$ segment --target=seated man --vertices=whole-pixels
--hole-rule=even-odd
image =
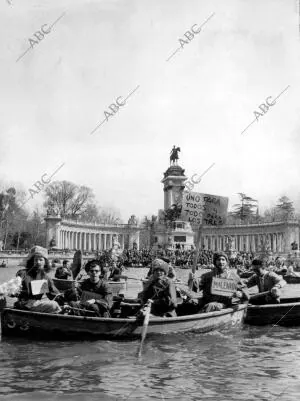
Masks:
[[[252,268],[254,273],[248,280],[244,280],[248,288],[257,285],[259,292],[259,294],[251,298],[251,304],[280,303],[280,297],[281,293],[280,289],[284,287],[286,284],[285,280],[280,276],[273,272],[265,270],[262,260],[254,259],[252,263]]]
[[[169,269],[169,267],[167,263],[160,259],[155,259],[152,264],[152,270],[153,274],[149,280],[145,285],[144,289],[138,296],[144,305],[150,298],[153,302],[151,308],[151,314],[158,316],[176,316],[175,309],[177,305],[176,291],[173,283],[167,276]]]
[[[228,258],[226,254],[222,252],[216,252],[213,256],[213,260],[214,268],[210,271],[202,275],[198,280],[193,273],[189,276],[188,287],[194,291],[203,291],[203,298],[199,304],[200,308],[203,307],[202,311],[207,312],[218,311],[224,308],[230,307],[233,305],[249,299],[248,291],[246,290],[245,286],[238,275],[234,271],[229,269],[228,262]],[[213,278],[233,279],[237,289],[234,294],[229,296],[217,295],[212,293]]]
[[[72,280],[73,278],[72,272],[70,268],[70,263],[68,260],[64,260],[63,263],[63,265],[57,268],[55,274],[55,278],[60,279],[68,280]]]
[[[100,279],[101,270],[97,261],[91,261],[88,270],[89,277],[82,282],[78,282],[76,287],[72,294],[70,292],[66,294],[66,299],[71,301],[70,305],[73,309],[74,314],[79,314],[77,315],[85,314],[84,310],[92,311],[94,315],[99,317],[110,317],[109,311],[112,306],[113,296],[109,287],[104,280]]]
[[[122,273],[123,270],[122,265],[120,262],[114,261],[113,260],[112,265],[111,271],[110,273],[109,280],[116,281],[120,281],[122,277],[127,279],[127,276],[123,276]]]

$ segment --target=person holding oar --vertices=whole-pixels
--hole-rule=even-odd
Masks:
[[[139,292],[138,298],[142,300],[142,304],[146,304],[149,299],[152,299],[151,310],[152,315],[169,317],[176,316],[176,310],[177,302],[175,285],[167,276],[169,269],[169,264],[160,259],[155,259],[152,264],[152,275],[148,282],[146,282],[144,290],[140,293]]]
[[[263,265],[262,261],[258,259],[254,259],[252,262],[252,269],[254,273],[250,278],[244,281],[248,288],[257,285],[260,294],[255,295],[250,298],[250,303],[259,305],[271,303],[280,303],[281,289],[286,285],[286,281],[279,275],[271,271],[267,271]]]

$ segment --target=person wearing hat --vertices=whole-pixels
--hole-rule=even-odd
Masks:
[[[167,263],[168,265],[168,270],[167,277],[173,280],[176,280],[176,273],[174,268],[170,262],[170,259],[166,257],[161,257],[161,260]],[[152,276],[153,272],[153,264],[151,264],[150,268],[147,274],[147,278],[150,278]]]
[[[286,284],[285,280],[279,275],[273,272],[266,270],[264,266],[262,261],[258,259],[254,259],[252,262],[252,269],[254,273],[249,279],[245,282],[248,288],[252,287],[257,285],[259,292],[260,293],[251,298],[251,303],[256,304],[276,303],[280,303],[281,290]]]
[[[21,290],[18,296],[18,300],[15,304],[15,307],[36,312],[53,313],[59,313],[61,309],[58,303],[54,299],[60,294],[52,280],[46,273],[50,271],[50,267],[48,259],[48,253],[46,249],[39,246],[36,246],[31,249],[29,256],[27,257],[26,268],[16,274],[22,278]],[[41,287],[40,292],[33,290],[38,282],[42,284]]]
[[[152,300],[151,313],[157,316],[164,316],[169,317],[176,316],[176,312],[177,302],[175,286],[174,284],[167,276],[169,269],[169,265],[161,259],[155,259],[152,264],[152,276],[146,284],[144,289],[138,296],[144,305],[150,298]]]
[[[190,275],[188,283],[189,288],[196,292],[202,290],[203,296],[199,304],[200,309],[204,312],[211,312],[220,310],[249,299],[249,295],[245,285],[243,283],[238,275],[234,271],[229,269],[228,262],[228,257],[226,253],[222,252],[216,252],[213,256],[213,260],[214,268],[210,271],[202,275],[199,279],[195,278],[193,273]],[[234,280],[237,288],[236,292],[230,297],[212,294],[213,277]]]

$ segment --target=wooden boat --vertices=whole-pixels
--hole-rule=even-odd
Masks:
[[[53,280],[54,284],[59,291],[63,292],[70,289],[74,289],[75,284],[76,280],[68,280],[53,278]],[[111,289],[114,296],[119,294],[121,290],[125,292],[126,286],[126,281],[108,281],[107,283],[110,288]]]
[[[141,335],[143,320],[134,316],[127,318],[106,318],[79,316],[61,315],[26,311],[17,309],[5,308],[2,312],[2,329],[4,335],[8,335],[45,336],[53,338],[78,337],[91,336],[100,338],[104,337],[112,339],[125,338],[133,338]],[[244,319],[247,305],[242,303],[235,308],[230,308],[215,312],[203,313],[184,316],[172,317],[150,317],[147,335],[156,334],[166,334],[179,332],[196,331],[202,333],[209,332],[215,330],[235,328],[240,327]]]
[[[3,261],[0,265],[0,268],[6,268],[7,264],[4,262]]]
[[[300,284],[300,277],[287,275],[284,275],[283,278],[288,284]]]
[[[296,326],[300,325],[300,297],[296,298],[291,298],[281,299],[281,304],[250,305],[252,304],[248,305],[246,317],[245,322],[249,324],[256,325],[265,325],[270,324],[284,326]]]
[[[255,273],[252,271],[244,271],[237,274],[241,277],[239,278],[243,278],[246,279],[250,277]]]

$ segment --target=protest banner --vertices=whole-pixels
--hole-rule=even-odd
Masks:
[[[219,196],[194,192],[188,192],[184,191],[182,195],[182,203],[181,218],[182,220],[190,222],[192,226],[196,226],[199,227],[200,225],[207,226],[216,226],[223,225],[226,223],[228,204],[228,198]]]
[[[237,284],[235,280],[222,278],[213,277],[211,289],[211,294],[216,295],[218,295],[231,298],[236,291],[237,287]]]
[[[192,271],[194,274],[196,269],[198,256],[201,244],[202,228],[204,226],[217,226],[224,225],[226,222],[228,205],[228,198],[215,195],[184,191],[182,194],[182,200],[181,219],[190,223],[193,228],[198,228],[196,239],[196,249],[194,257],[194,261]]]

